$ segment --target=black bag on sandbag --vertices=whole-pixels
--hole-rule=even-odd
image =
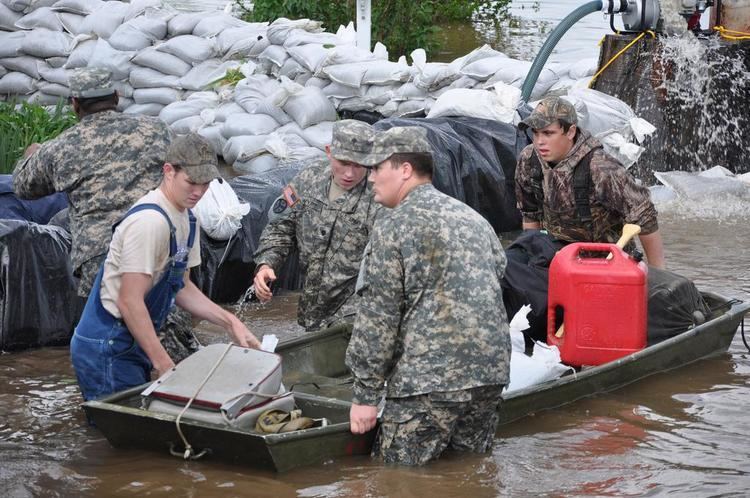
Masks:
[[[516,206],[514,177],[518,154],[529,143],[528,136],[514,125],[486,119],[466,117],[442,117],[431,119],[415,119],[392,118],[379,121],[373,127],[383,130],[398,126],[419,126],[427,129],[427,137],[433,149],[434,169],[433,184],[438,190],[467,204],[486,218],[497,232],[508,232],[521,228],[521,215]]]
[[[84,299],[77,297],[77,280],[73,277],[69,256],[71,242],[70,233],[59,227],[17,220],[0,220],[0,252],[2,256],[0,266],[0,350],[17,350],[41,346],[63,345],[68,343],[83,307]]]
[[[711,311],[693,282],[687,278],[669,271],[648,267],[648,324],[647,341],[649,346],[679,334],[710,319]]]

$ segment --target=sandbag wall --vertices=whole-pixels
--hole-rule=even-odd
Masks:
[[[262,172],[280,164],[321,155],[338,112],[372,111],[383,117],[410,117],[427,115],[440,95],[454,88],[488,88],[500,81],[520,88],[531,62],[512,59],[486,45],[450,63],[427,63],[422,50],[412,54],[414,63],[388,61],[387,49],[378,44],[372,52],[356,48],[354,28],[340,28],[336,34],[322,31],[319,21],[280,19],[271,24],[245,22],[223,12],[179,12],[157,0],[137,0],[130,2],[91,0],[0,0],[0,95],[47,105],[69,95],[67,80],[73,68],[102,65],[112,71],[124,111],[159,116],[178,132],[197,131],[209,139],[217,152],[241,174]],[[532,98],[537,98],[549,91],[562,92],[594,73],[595,58],[570,66],[550,65],[542,72]],[[245,78],[235,85],[214,84],[232,70],[241,71]]]

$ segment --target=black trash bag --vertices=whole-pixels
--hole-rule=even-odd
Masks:
[[[77,281],[73,276],[69,256],[71,241],[70,234],[61,228],[17,220],[0,220],[0,252],[3,256],[0,268],[0,350],[17,350],[40,346],[68,344],[86,301],[76,295]]]
[[[268,212],[272,204],[292,178],[311,162],[302,161],[261,173],[239,176],[228,181],[241,202],[250,204],[250,212],[243,217],[241,227],[229,241],[216,241],[201,232],[201,250],[202,262],[200,267],[191,273],[191,277],[198,287],[213,300],[223,303],[237,302],[252,283],[255,266],[253,256],[258,247],[261,234],[268,221]],[[296,251],[293,251],[282,269],[278,273],[274,287],[292,290],[301,288],[301,278]]]
[[[31,221],[40,224],[47,224],[52,217],[60,211],[68,207],[68,201],[66,193],[56,193],[32,200],[21,199],[16,196],[13,187],[12,175],[8,174],[4,174],[0,176],[0,219],[10,219],[27,221]]]
[[[427,129],[427,139],[433,147],[434,168],[433,184],[439,190],[467,204],[486,218],[497,232],[507,232],[521,228],[521,215],[516,206],[514,177],[517,158],[523,148],[529,143],[528,136],[513,125],[491,120],[466,117],[445,117],[432,119],[415,119],[392,118],[379,121],[373,126],[377,129],[388,129],[395,126],[419,126]]]
[[[648,327],[647,340],[649,346],[679,334],[710,319],[711,311],[695,285],[687,278],[666,270],[649,267],[648,272]]]

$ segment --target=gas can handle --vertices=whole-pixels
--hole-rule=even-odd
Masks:
[[[617,245],[610,243],[578,243],[575,252],[573,253],[574,259],[597,259],[601,260],[601,258],[588,258],[580,256],[582,252],[609,253],[607,260],[612,259],[613,255],[619,256],[620,251],[617,251]]]

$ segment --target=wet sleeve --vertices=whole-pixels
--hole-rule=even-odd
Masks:
[[[352,336],[347,350],[346,363],[352,373],[354,379],[353,392],[353,403],[375,406],[382,397],[386,378],[392,366],[404,301],[403,288],[404,268],[394,227],[387,227],[377,224],[371,239],[371,250],[366,273],[367,285],[363,290],[358,312],[354,325]]]
[[[515,173],[515,189],[517,205],[522,214],[524,220],[534,222],[541,222],[543,217],[543,194],[541,182],[541,178],[535,178],[532,171],[530,157],[533,152],[533,148],[528,147],[521,152]]]
[[[13,185],[15,194],[20,198],[25,199],[35,199],[57,192],[54,183],[53,171],[54,165],[51,155],[45,146],[41,146],[35,153],[25,159],[19,160],[14,169],[13,176]]]
[[[649,189],[642,185],[637,184],[635,180],[625,168],[618,165],[614,167],[608,167],[599,171],[605,177],[598,179],[594,178],[598,200],[602,205],[622,216],[624,223],[640,225],[642,234],[647,235],[658,230],[657,210],[650,198]]]
[[[257,268],[264,264],[270,266],[274,271],[278,272],[291,252],[297,245],[297,227],[304,209],[305,200],[300,200],[291,206],[287,201],[283,211],[276,216],[264,229],[261,235],[258,248],[254,257]]]

